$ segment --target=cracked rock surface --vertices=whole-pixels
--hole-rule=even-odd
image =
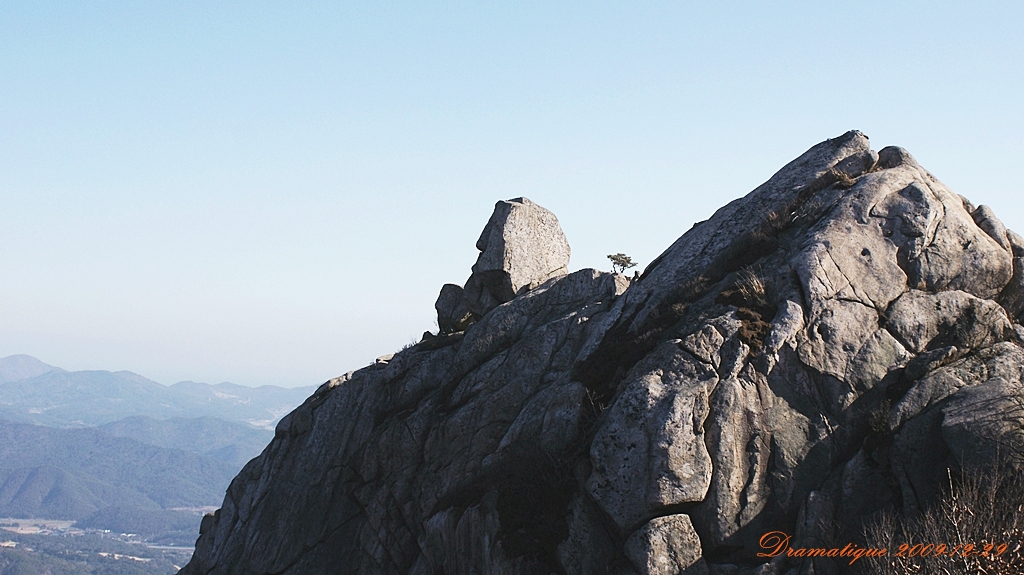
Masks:
[[[279,424],[274,441],[233,480],[220,510],[204,519],[195,554],[183,575],[276,574],[721,574],[798,575],[808,565],[756,558],[760,535],[778,529],[809,545],[828,540],[822,524],[844,533],[883,508],[912,514],[934,500],[946,467],[989,465],[1003,445],[1023,446],[1024,241],[984,206],[976,207],[944,186],[900,147],[872,151],[865,135],[854,131],[812,147],[746,196],[730,203],[680,237],[631,284],[624,276],[587,269],[567,274],[569,248],[553,214],[522,198],[498,204],[478,243],[481,255],[465,288],[447,285],[437,301],[441,334],[327,383]],[[816,558],[813,572],[842,573],[844,566]]]

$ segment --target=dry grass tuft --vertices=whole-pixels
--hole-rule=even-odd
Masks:
[[[1024,485],[1019,476],[1020,470],[1006,464],[1005,458],[1000,458],[994,468],[964,473],[957,479],[950,471],[948,487],[935,505],[916,518],[908,519],[885,514],[866,526],[865,537],[868,546],[889,548],[889,556],[868,560],[862,567],[864,573],[885,573],[895,575],[924,574],[947,575],[976,574],[983,575],[1021,575],[1024,571]],[[967,557],[946,555],[941,557],[894,557],[900,545],[945,544],[949,548],[971,544],[979,554]],[[994,555],[1005,544],[1005,552]],[[986,556],[979,555],[990,546]]]

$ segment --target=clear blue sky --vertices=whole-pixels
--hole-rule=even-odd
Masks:
[[[901,144],[956,192],[992,207],[1008,226],[1024,232],[1024,52],[1024,2],[842,2],[400,3],[112,2],[67,3],[3,1],[0,12],[0,356],[24,352],[68,369],[128,369],[168,384],[182,379],[249,384],[311,385],[366,364],[434,326],[433,302],[443,282],[463,283],[475,259],[474,243],[496,200],[524,195],[557,213],[573,249],[572,268],[609,267],[605,254],[622,251],[645,265],[695,222],[757,185],[809,146],[853,128],[867,132],[876,148]]]

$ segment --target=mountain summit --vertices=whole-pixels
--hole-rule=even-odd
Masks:
[[[0,358],[0,384],[23,380],[56,371],[64,371],[53,366],[46,364],[32,356],[21,354]]]
[[[749,194],[728,204],[681,236],[635,280],[590,269],[567,273],[559,267],[569,254],[545,213],[507,214],[542,208],[522,199],[498,204],[468,287],[447,286],[438,302],[442,334],[328,382],[278,424],[274,441],[234,479],[218,512],[203,519],[195,555],[182,574],[606,574],[758,574],[837,573],[847,562],[825,558],[758,558],[760,537],[773,530],[791,534],[794,546],[823,547],[882,510],[912,515],[935,499],[948,469],[992,465],[1001,449],[1020,454],[1024,312],[1024,239],[1005,228],[990,210],[952,193],[900,147],[871,151],[867,137],[854,131],[816,145]],[[546,263],[516,268],[537,273],[507,282],[516,259]],[[544,226],[544,230],[506,230],[509,221]],[[501,258],[489,255],[496,238],[504,238]]]

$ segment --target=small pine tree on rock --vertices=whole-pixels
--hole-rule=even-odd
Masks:
[[[623,253],[609,254],[607,257],[612,263],[613,272],[618,273],[624,273],[627,269],[635,267],[637,263],[633,261],[631,257]]]

